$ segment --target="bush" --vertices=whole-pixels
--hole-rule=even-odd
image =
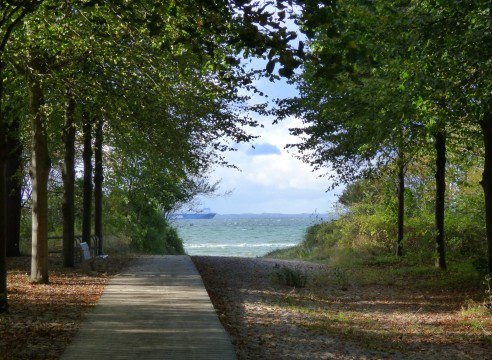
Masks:
[[[304,288],[306,286],[307,278],[307,274],[299,269],[294,269],[284,266],[283,265],[280,269],[275,272],[276,277],[279,282],[284,285],[300,288]]]
[[[433,266],[436,258],[435,231],[435,192],[434,163],[426,157],[407,164],[406,176],[403,251],[403,258],[397,258],[395,254],[397,238],[398,204],[395,164],[380,169],[375,178],[361,179],[349,185],[340,197],[340,204],[345,206],[343,213],[337,220],[312,226],[307,232],[304,241],[295,248],[269,255],[278,258],[298,257],[307,260],[321,261],[332,266],[350,266],[379,264],[383,258],[386,262],[401,261],[407,264]],[[487,248],[484,217],[484,195],[479,183],[481,178],[481,161],[471,158],[463,162],[460,154],[460,160],[447,168],[447,182],[445,218],[445,237],[446,257],[450,265],[463,263],[474,268],[473,273],[484,276],[487,270]]]
[[[167,222],[159,208],[141,197],[135,196],[128,196],[113,194],[106,199],[107,216],[105,218],[105,229],[106,233],[116,238],[127,239],[132,251],[140,253],[165,255],[163,254],[184,254],[184,248],[182,242],[177,233]]]

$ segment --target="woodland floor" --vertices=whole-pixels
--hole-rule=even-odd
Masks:
[[[31,284],[29,275],[30,263],[30,257],[7,258],[9,314],[0,314],[0,360],[35,359],[58,359],[79,328],[83,315],[97,303],[111,277],[129,264],[132,258],[126,257],[122,258],[112,257],[100,262],[96,261],[94,271],[79,264],[73,269],[62,268],[61,258],[54,257],[49,260],[49,278],[50,284],[42,285]]]
[[[398,276],[398,270],[381,267],[374,269],[341,270],[303,262],[250,258],[192,257],[202,275],[207,289],[224,325],[231,335],[239,359],[454,359],[492,359],[492,311],[484,303],[484,292],[469,283],[446,285],[446,274],[441,272],[417,273],[408,276],[408,270],[402,272],[403,276]],[[280,284],[275,275],[285,266],[309,274],[306,288],[295,288]]]
[[[492,359],[492,312],[480,305],[485,296],[470,284],[442,287],[442,278],[436,284],[435,274],[404,277],[387,276],[385,269],[368,280],[360,273],[327,268],[309,263],[251,258],[193,257],[221,320],[231,335],[239,359],[488,359]],[[29,282],[29,257],[8,259],[8,278],[10,314],[0,314],[0,359],[58,359],[78,329],[84,314],[96,304],[112,275],[118,272],[130,262],[130,258],[110,257],[107,261],[97,264],[95,272],[79,267],[64,270],[59,259],[50,259],[50,285],[34,285]],[[276,275],[283,265],[309,274],[307,286],[301,289],[282,285],[276,279]]]

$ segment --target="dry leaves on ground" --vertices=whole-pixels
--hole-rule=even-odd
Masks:
[[[239,359],[492,359],[492,313],[484,308],[480,309],[475,301],[468,310],[466,300],[479,295],[468,289],[435,289],[417,287],[414,279],[403,279],[408,285],[396,284],[358,284],[348,277],[348,286],[340,286],[339,279],[331,269],[308,268],[311,280],[306,288],[296,289],[276,283],[274,275],[277,263],[283,264],[282,260],[206,257],[193,257],[194,261],[201,273],[208,291],[224,325],[231,334]],[[303,266],[292,262],[290,266]]]
[[[79,264],[75,268],[69,269],[61,267],[61,258],[50,258],[50,271],[49,276],[50,284],[31,284],[29,274],[30,258],[25,257],[7,259],[8,274],[7,278],[8,288],[9,314],[0,314],[0,359],[58,359],[79,328],[83,314],[95,305],[98,301],[111,276],[119,271],[132,260],[127,258],[110,257],[102,262],[96,262],[95,271],[88,271]]]

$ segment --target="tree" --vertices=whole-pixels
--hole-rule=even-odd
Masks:
[[[6,188],[6,159],[5,155],[12,150],[7,148],[8,143],[7,138],[7,128],[5,116],[2,103],[4,90],[4,78],[5,60],[4,56],[6,47],[9,42],[14,29],[19,26],[27,15],[35,11],[40,1],[27,1],[16,4],[2,3],[0,9],[2,12],[2,18],[0,21],[0,99],[0,313],[8,312],[6,273],[6,245],[7,241],[6,236],[6,203],[7,199]]]
[[[220,152],[232,148],[220,140],[227,136],[238,142],[252,139],[240,126],[256,124],[232,111],[223,111],[238,99],[234,94],[236,84],[251,90],[251,73],[246,72],[240,65],[240,57],[252,55],[268,58],[267,72],[271,74],[276,64],[280,65],[279,75],[289,76],[298,65],[303,54],[302,46],[293,50],[288,43],[297,36],[283,24],[286,6],[282,1],[274,2],[281,12],[270,12],[267,6],[251,1],[187,1],[169,4],[154,1],[136,2],[109,2],[105,3],[72,1],[61,3],[46,0],[29,2],[5,7],[4,39],[8,39],[15,28],[16,42],[9,44],[9,61],[25,79],[30,93],[30,110],[32,126],[32,148],[31,167],[33,198],[32,265],[31,281],[48,283],[47,254],[48,177],[51,165],[48,139],[51,111],[57,105],[45,99],[65,87],[65,80],[75,77],[63,77],[68,73],[77,74],[86,61],[92,61],[106,76],[104,85],[125,94],[130,89],[140,89],[140,93],[164,88],[154,85],[166,76],[162,70],[163,60],[168,61],[178,70],[176,77],[185,74],[186,82],[176,78],[168,90],[174,91],[188,81],[206,81],[199,98],[203,100],[212,94],[221,94],[223,98],[209,98],[198,111],[204,111],[199,120],[181,115],[176,123],[170,123],[171,137],[160,134],[166,141],[176,135],[179,144],[187,144],[170,163],[175,169],[167,173],[182,175],[174,178],[175,183],[186,184],[182,179],[188,174],[196,175],[211,162],[223,162]],[[114,130],[120,121],[124,128],[127,117],[118,113],[108,129]],[[96,96],[82,99],[84,104],[102,99]],[[5,139],[3,119],[0,123],[0,135]],[[168,113],[172,119],[179,104]],[[4,267],[4,256],[0,254],[2,259],[0,268]],[[8,42],[4,41],[1,54]],[[185,149],[194,149],[186,155]],[[5,218],[3,209],[0,218]],[[107,45],[108,53],[102,49]],[[103,59],[111,51],[111,56]]]
[[[428,120],[427,124],[435,140],[439,163],[436,179],[442,177],[443,171],[439,169],[445,166],[445,141],[453,135],[460,141],[474,141],[476,128],[481,128],[485,145],[487,141],[486,130],[482,125],[486,123],[490,94],[490,67],[486,64],[490,56],[490,34],[484,30],[490,25],[487,13],[490,4],[486,1],[468,2],[459,0],[446,3],[423,2],[414,4],[411,9],[414,18],[419,18],[418,27],[410,26],[408,31],[411,47],[412,61],[416,70],[415,88],[419,90],[418,106],[423,110]],[[440,226],[443,218],[438,216],[436,211],[436,222],[437,230],[436,239],[438,248],[442,247]],[[436,207],[440,208],[444,190],[444,180],[439,180],[438,191],[439,196],[436,200]],[[488,255],[489,263],[489,271],[492,270],[492,240],[488,235],[489,247]],[[485,202],[486,210],[492,200],[488,198]],[[487,178],[488,171],[484,166],[484,177]],[[490,228],[490,222],[486,221],[486,227]]]
[[[4,74],[8,78],[14,80],[4,84],[6,88],[3,100],[4,107],[3,112],[4,119],[7,125],[7,140],[6,147],[7,151],[6,170],[6,192],[7,210],[6,217],[7,257],[20,256],[20,228],[22,204],[22,197],[23,177],[25,161],[23,157],[23,150],[25,146],[22,134],[24,130],[21,119],[26,116],[26,105],[24,88],[22,83],[15,80],[15,74],[10,67],[4,69]]]
[[[404,237],[404,226],[405,204],[405,161],[403,153],[399,153],[397,162],[398,164],[398,220],[398,230],[396,248],[396,252],[395,252],[397,256],[403,256],[403,245],[402,245]]]
[[[488,247],[488,272],[492,274],[492,173],[492,111],[487,110],[480,121],[480,125],[482,129],[485,153],[484,169],[481,184],[483,188],[485,196],[485,213],[486,231]]]
[[[294,145],[304,154],[303,158],[317,169],[330,165],[335,172],[331,174],[335,180],[347,183],[363,176],[384,164],[384,159],[392,159],[415,148],[427,149],[432,142],[436,160],[435,237],[439,268],[446,268],[444,239],[446,155],[464,141],[476,141],[472,134],[478,127],[487,135],[490,90],[489,71],[490,34],[486,31],[488,6],[486,1],[473,2],[457,1],[447,3],[402,1],[391,2],[373,1],[364,3],[347,1],[330,8],[336,21],[305,17],[300,23],[313,25],[305,33],[311,38],[308,57],[312,61],[306,65],[299,84],[301,98],[282,103],[280,117],[290,115],[302,116],[305,122],[304,127],[293,130],[293,134],[305,137],[303,141]],[[401,149],[398,135],[403,128],[406,138]],[[485,170],[482,184],[487,187],[489,171]]]
[[[22,177],[23,163],[22,159],[23,145],[19,140],[20,123],[20,119],[15,119],[8,127],[8,140],[6,148],[11,150],[7,156],[6,177],[7,207],[9,210],[6,214],[7,250],[7,257],[20,256],[20,228],[22,197]]]
[[[83,212],[82,219],[82,241],[87,243],[89,247],[97,245],[92,243],[91,237],[92,223],[92,206],[93,184],[93,173],[92,156],[93,158],[92,142],[93,122],[94,124],[93,115],[88,110],[84,110],[83,113],[83,153],[82,153],[84,169],[83,174]]]
[[[48,268],[48,196],[47,192],[48,180],[51,164],[48,148],[47,120],[44,110],[45,105],[43,84],[41,76],[47,72],[44,63],[45,61],[36,50],[28,54],[28,61],[25,68],[29,91],[30,101],[30,113],[32,130],[31,163],[30,169],[32,189],[32,250],[31,273],[31,281],[38,283],[49,283]]]
[[[75,234],[74,224],[75,218],[74,210],[75,166],[75,137],[76,133],[75,120],[75,110],[76,104],[74,96],[69,88],[66,95],[67,97],[65,105],[65,120],[62,134],[64,146],[64,161],[62,167],[63,188],[64,188],[62,209],[63,215],[63,263],[65,267],[73,267],[74,263],[75,249],[74,250]]]
[[[94,185],[94,201],[95,205],[94,214],[94,232],[98,239],[98,245],[97,254],[103,254],[103,182],[104,178],[103,167],[103,129],[104,121],[100,118],[96,120],[95,139],[95,152]]]
[[[405,61],[406,37],[397,35],[400,24],[393,21],[400,15],[395,11],[389,11],[384,3],[375,2],[365,3],[347,1],[332,8],[332,16],[338,20],[325,22],[319,21],[316,27],[305,33],[310,36],[308,60],[301,76],[292,82],[297,82],[300,94],[298,98],[279,102],[280,110],[276,112],[280,119],[292,115],[303,119],[303,126],[291,130],[292,134],[302,138],[301,142],[289,145],[301,151],[301,158],[318,170],[329,167],[328,175],[335,185],[342,183],[347,184],[378,172],[396,159],[398,164],[397,176],[399,180],[397,190],[399,203],[398,220],[398,233],[396,241],[396,253],[401,256],[404,225],[404,172],[407,160],[415,151],[417,143],[422,142],[423,125],[415,118],[416,112],[401,83],[405,76],[400,65]]]

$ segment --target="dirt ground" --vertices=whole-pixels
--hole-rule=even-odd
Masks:
[[[471,299],[479,295],[466,288],[432,290],[410,278],[384,284],[359,284],[353,274],[308,263],[250,258],[192,257],[201,273],[208,291],[224,325],[231,334],[239,359],[492,359],[492,312]],[[276,279],[276,273],[284,266],[309,274],[306,288],[295,288],[280,284]]]
[[[425,284],[433,279],[411,278],[363,282],[357,274],[310,263],[252,258],[193,257],[221,320],[231,335],[239,359],[471,359],[492,359],[492,313],[478,302],[482,295],[465,284],[457,288],[437,288]],[[111,276],[125,267],[133,259],[110,257],[106,262],[97,263],[94,271],[77,266],[73,269],[64,269],[59,258],[50,259],[50,285],[33,285],[29,281],[30,258],[8,259],[9,314],[0,314],[0,359],[58,359],[79,328],[83,315],[96,304]],[[280,284],[276,275],[284,266],[308,275],[307,287],[297,288]]]

